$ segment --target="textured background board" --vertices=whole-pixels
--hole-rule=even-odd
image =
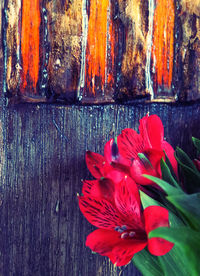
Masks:
[[[76,194],[81,192],[81,179],[87,179],[91,177],[84,160],[85,151],[89,150],[103,154],[103,146],[108,139],[120,133],[123,128],[128,127],[138,128],[138,120],[148,112],[158,114],[163,121],[165,128],[165,137],[173,146],[177,145],[184,148],[187,152],[192,154],[194,150],[191,146],[191,136],[200,137],[200,105],[196,104],[185,106],[178,106],[163,104],[144,104],[129,106],[116,105],[98,106],[75,106],[61,107],[50,105],[19,105],[15,107],[7,107],[1,102],[0,116],[3,130],[0,136],[0,148],[1,154],[0,221],[0,275],[5,276],[33,276],[49,276],[61,276],[72,275],[76,276],[101,275],[127,276],[136,275],[132,265],[125,268],[122,274],[108,262],[107,258],[92,254],[90,250],[84,246],[86,237],[93,228],[80,213],[77,202]]]
[[[54,102],[73,103],[77,101],[84,103],[101,103],[119,101],[131,101],[142,99],[177,101],[194,101],[200,99],[200,17],[199,0],[194,1],[190,0],[150,0],[146,1],[136,0],[104,0],[100,1],[94,0],[55,0],[49,1],[31,0],[5,0],[3,12],[4,36],[5,86],[4,91],[15,100],[12,101],[39,102]]]
[[[94,229],[83,217],[78,208],[76,194],[81,192],[81,180],[91,177],[86,167],[84,156],[87,149],[103,154],[103,147],[105,142],[126,127],[138,128],[138,120],[148,112],[158,114],[163,121],[165,128],[165,138],[174,146],[180,146],[189,153],[193,154],[194,150],[191,145],[191,135],[200,138],[200,104],[196,103],[188,105],[178,105],[149,103],[149,104],[93,106],[70,106],[64,107],[52,105],[34,105],[28,104],[8,107],[1,93],[0,108],[0,193],[0,276],[64,276],[69,275],[78,276],[97,275],[126,276],[139,275],[131,264],[122,271],[113,267],[106,258],[91,254],[90,250],[84,246],[86,236]],[[0,90],[3,91],[3,67],[2,44],[0,44]],[[0,1],[0,8],[4,7],[2,1]],[[190,47],[186,45],[186,50]]]

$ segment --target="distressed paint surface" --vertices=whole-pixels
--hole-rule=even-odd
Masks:
[[[78,88],[81,68],[81,45],[82,23],[82,1],[78,0],[68,1],[61,1],[52,0],[54,1],[49,1],[46,5],[48,16],[48,28],[50,44],[51,49],[50,54],[48,67],[49,85],[49,92],[51,97],[58,98],[71,102],[75,101]]]
[[[112,9],[110,0],[105,0],[101,1],[95,0],[90,0],[90,4],[88,10],[88,22],[87,39],[87,43],[85,61],[85,81],[82,96],[84,101],[91,97],[96,98],[100,101],[112,100],[113,92],[114,78],[114,74],[113,70],[114,66],[114,57],[115,35],[113,28],[112,17]]]
[[[6,52],[6,60],[5,62],[7,71],[6,80],[7,86],[7,90],[11,93],[15,95],[17,92],[20,80],[21,69],[20,58],[20,27],[21,17],[20,13],[21,7],[21,1],[19,0],[14,0],[12,1],[8,1],[8,3],[6,7],[5,8],[5,12],[4,17],[7,16],[7,28],[7,29],[3,31],[6,32],[6,49],[3,50]],[[5,17],[4,20],[6,20]]]
[[[182,39],[180,47],[180,53],[182,65],[181,87],[180,100],[183,101],[188,101],[193,100],[200,99],[200,4],[198,0],[192,1],[186,0],[182,0],[182,9],[180,14],[180,18],[183,32],[182,35]]]
[[[3,43],[1,43],[0,46],[0,86],[2,90],[3,88],[3,71],[4,67],[3,54],[3,48],[2,50]],[[2,19],[2,14],[0,11],[0,41],[2,41],[2,23],[1,25]],[[1,12],[3,8],[3,4],[0,0],[0,10]]]
[[[2,21],[5,25],[4,32],[4,67],[5,73],[4,84],[4,92],[14,101],[76,103],[99,103],[122,102],[139,100],[150,101],[191,101],[200,99],[200,36],[199,1],[182,0],[178,2],[173,0],[150,0],[146,1],[136,0],[119,1],[109,0],[97,1],[97,0],[47,1],[33,0],[35,1],[7,0],[4,8]]]
[[[168,96],[172,95],[172,76],[173,70],[174,48],[174,35],[175,13],[175,7],[174,0],[156,0],[156,6],[154,14],[153,38],[152,51],[152,63],[153,65],[152,72],[154,76],[154,91],[157,96],[162,95],[162,92],[168,92]]]
[[[30,0],[32,1],[22,0],[22,11],[21,42],[21,50],[22,64],[21,77],[20,90],[22,94],[26,92],[33,94],[37,94],[37,85],[39,77],[39,61],[40,57],[39,55],[40,37],[39,30],[41,21],[40,8],[40,0]]]
[[[119,0],[119,16],[121,20],[124,27],[124,35],[125,43],[124,47],[123,52],[121,71],[119,85],[119,89],[118,98],[133,99],[139,96],[146,96],[145,79],[146,48],[146,43],[147,29],[146,25],[148,22],[145,12],[148,8],[148,4],[143,2],[144,1],[136,0],[137,1],[131,0],[125,1]]]

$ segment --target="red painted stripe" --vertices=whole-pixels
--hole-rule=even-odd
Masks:
[[[36,86],[38,81],[39,73],[39,50],[40,40],[39,29],[41,20],[40,15],[40,0],[22,0],[22,18],[21,41],[21,45],[22,67],[21,85],[20,89],[23,94],[26,88],[31,89],[36,95]]]
[[[86,48],[86,88],[90,95],[96,95],[96,89],[103,91],[107,80],[107,84],[113,83],[113,76],[111,72],[111,69],[114,63],[114,33],[113,29],[112,22],[108,17],[108,13],[110,2],[109,0],[90,0],[90,13],[88,25],[87,50]],[[109,66],[107,56],[108,50],[111,57],[111,62],[109,59]],[[109,45],[109,50],[107,49]]]
[[[171,88],[172,80],[173,67],[174,49],[174,31],[175,9],[174,0],[156,0],[156,7],[154,15],[154,28],[153,35],[152,56],[153,60],[154,58],[155,70],[155,80],[159,86],[163,86],[167,88]]]

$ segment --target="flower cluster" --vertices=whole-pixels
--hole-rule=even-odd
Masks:
[[[171,145],[165,141],[163,125],[158,115],[147,115],[140,120],[139,129],[139,134],[133,129],[124,129],[120,135],[114,139],[109,140],[104,147],[104,155],[88,151],[86,155],[87,167],[95,179],[83,181],[82,194],[78,196],[80,210],[89,222],[99,228],[87,236],[86,244],[91,250],[109,258],[114,265],[121,266],[125,265],[132,261],[144,275],[200,275],[200,269],[198,264],[200,253],[200,216],[199,212],[200,204],[200,163],[199,158],[192,161],[186,153],[178,147],[175,152]],[[197,150],[197,157],[200,153],[200,140],[193,137],[193,143]]]
[[[125,129],[115,140],[113,139],[106,143],[104,150],[104,156],[91,152],[86,152],[86,162],[89,170],[96,180],[86,181],[83,182],[82,196],[79,196],[79,203],[80,209],[90,223],[99,228],[87,237],[86,243],[93,251],[105,256],[108,256],[112,262],[118,266],[126,265],[132,258],[134,254],[148,246],[148,250],[154,255],[160,256],[165,254],[172,249],[173,243],[160,238],[148,238],[148,233],[158,227],[169,227],[168,212],[165,208],[158,206],[150,206],[146,208],[142,208],[139,192],[141,185],[156,185],[150,180],[141,175],[145,174],[161,177],[160,160],[165,157],[165,152],[173,165],[175,173],[177,173],[177,163],[174,157],[174,149],[164,139],[164,132],[162,123],[158,116],[154,115],[150,116],[146,115],[140,122],[139,130],[140,134],[131,129]]]

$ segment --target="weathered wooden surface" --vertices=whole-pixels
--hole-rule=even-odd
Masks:
[[[86,167],[84,156],[87,149],[97,152],[102,153],[104,144],[108,139],[119,133],[125,127],[138,127],[138,120],[148,112],[158,114],[164,122],[166,138],[173,146],[177,145],[184,148],[188,153],[194,153],[191,144],[191,135],[200,138],[200,104],[183,105],[147,104],[142,104],[131,106],[73,106],[63,107],[44,105],[23,105],[7,107],[3,98],[1,96],[0,105],[0,176],[1,183],[0,190],[0,276],[64,276],[68,275],[79,276],[97,275],[126,276],[139,275],[131,264],[121,270],[113,267],[106,258],[91,254],[90,250],[84,246],[86,237],[94,228],[87,222],[80,212],[77,203],[76,193],[81,191],[81,180],[91,177]],[[0,86],[1,92],[3,87],[3,54],[0,43]],[[17,78],[17,71],[13,71],[10,83]],[[182,53],[190,47],[186,38]],[[198,84],[198,69],[193,75]],[[199,40],[198,35],[193,42],[193,48]],[[21,68],[15,65],[15,59],[11,60],[16,70]],[[0,0],[0,10],[5,4]],[[116,24],[121,24],[118,17]]]
[[[108,139],[120,133],[123,128],[128,127],[138,128],[138,120],[148,112],[158,114],[163,121],[165,128],[165,137],[173,146],[177,145],[184,148],[190,154],[195,150],[191,147],[191,135],[200,138],[200,104],[180,106],[161,104],[141,104],[133,106],[112,105],[102,106],[74,106],[62,107],[46,105],[20,105],[13,107],[7,107],[1,102],[0,117],[2,126],[0,138],[0,150],[1,158],[0,175],[1,179],[0,194],[1,205],[0,210],[0,276],[64,276],[69,275],[78,276],[99,275],[127,276],[138,275],[131,264],[121,272],[109,263],[107,258],[92,254],[90,250],[84,246],[86,237],[93,228],[86,220],[80,212],[77,202],[76,194],[81,192],[81,179],[92,177],[86,167],[84,156],[87,149],[103,154],[103,146]]]
[[[49,94],[54,96],[56,100],[57,96],[61,100],[65,100],[69,102],[74,102],[76,99],[77,90],[79,85],[79,78],[81,70],[81,45],[82,23],[82,1],[76,0],[70,1],[55,0],[47,2],[45,7],[47,14],[47,30],[49,42],[49,46],[51,49],[49,56],[49,62],[47,59],[48,67],[48,71],[47,71],[49,82],[48,84]]]
[[[193,101],[200,99],[200,17],[199,0],[150,0],[146,1],[138,0],[101,0],[44,1],[34,0],[5,0],[4,5],[2,21],[4,25],[4,41],[5,84],[4,91],[16,101],[41,102],[56,102],[73,103],[78,101],[82,103],[101,103],[119,101],[132,101],[140,99],[146,100]]]

